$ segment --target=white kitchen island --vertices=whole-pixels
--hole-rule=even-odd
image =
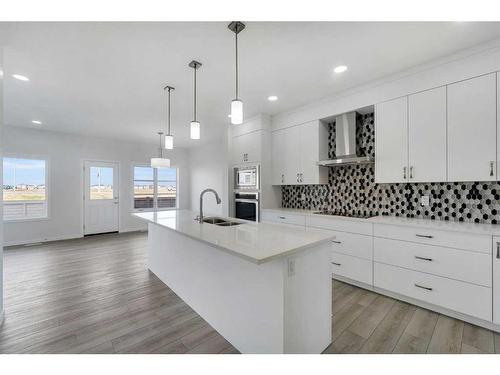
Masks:
[[[331,343],[331,313],[332,297],[330,260],[330,242],[333,238],[331,234],[300,227],[263,223],[245,222],[240,225],[223,227],[207,223],[201,224],[194,220],[196,212],[184,210],[138,213],[133,215],[148,222],[149,254],[149,269],[234,346],[242,353],[320,353]]]

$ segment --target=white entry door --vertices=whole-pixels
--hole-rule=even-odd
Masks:
[[[84,235],[119,231],[119,202],[118,163],[110,162],[84,161]]]

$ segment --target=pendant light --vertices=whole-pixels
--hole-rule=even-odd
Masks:
[[[163,132],[158,132],[158,134],[160,138],[159,153],[159,157],[155,158],[151,158],[151,167],[156,168],[166,168],[170,167],[170,159],[166,158],[163,157],[163,148],[162,144]]]
[[[200,124],[197,120],[197,70],[203,65],[199,62],[194,60],[187,65],[192,68],[193,68],[194,72],[194,118],[192,122],[191,120],[190,127],[190,138],[195,140],[200,139]]]
[[[245,24],[239,21],[233,21],[227,26],[231,31],[235,33],[235,74],[236,78],[235,83],[235,92],[236,94],[235,99],[232,100],[231,105],[231,123],[237,125],[243,123],[243,103],[238,96],[239,92],[238,71],[238,34],[245,28]]]
[[[168,90],[167,109],[167,133],[165,137],[165,149],[173,149],[173,136],[171,133],[170,115],[171,111],[170,109],[171,107],[170,98],[171,100],[171,91],[175,90],[175,88],[170,86],[166,86],[165,85],[164,90]]]

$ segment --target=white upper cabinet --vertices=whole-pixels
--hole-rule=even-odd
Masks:
[[[285,129],[272,132],[271,139],[271,145],[272,167],[272,185],[279,185],[284,184],[285,174],[285,149],[286,145],[285,140]]]
[[[284,164],[284,185],[291,185],[298,184],[299,181],[298,178],[300,166],[300,126],[297,126],[286,129],[284,133],[285,143],[285,151],[283,156]]]
[[[375,177],[377,183],[402,182],[408,182],[409,175],[408,166],[408,118],[407,113],[408,105],[408,101],[407,97],[402,97],[393,100],[377,104],[375,110],[375,136],[376,142],[375,153],[376,157],[375,166]]]
[[[324,124],[319,121],[314,121],[300,125],[300,156],[299,183],[304,184],[315,184],[326,183],[328,171],[326,167],[318,167],[317,163],[321,160],[326,159],[328,154],[327,147],[328,132]]]
[[[272,145],[272,170],[273,172],[272,183],[276,185],[322,184],[326,183],[328,178],[328,170],[317,165],[318,161],[327,157],[327,142],[328,132],[324,125],[319,121],[313,121],[307,123],[279,130],[273,132],[271,137]]]
[[[261,162],[262,152],[262,140],[263,130],[253,131],[253,132],[241,135],[236,136],[232,138],[232,164],[252,163],[256,163]]]
[[[408,98],[408,143],[409,155],[408,182],[439,182],[446,181],[447,176],[446,171],[446,87],[444,86],[411,95]]]
[[[447,90],[448,140],[448,181],[489,181],[496,180],[497,139],[496,114],[496,74],[493,73],[449,85]]]

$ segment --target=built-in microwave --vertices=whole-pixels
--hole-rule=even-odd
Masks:
[[[260,189],[259,180],[259,165],[255,165],[251,166],[235,167],[234,170],[234,190],[251,190],[256,191]]]

